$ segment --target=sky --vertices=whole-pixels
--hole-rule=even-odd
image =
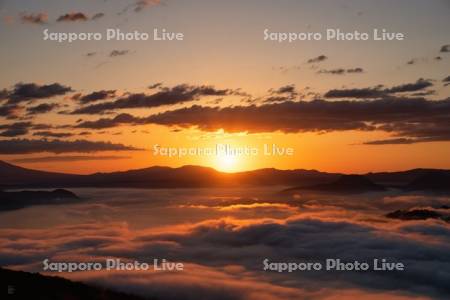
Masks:
[[[76,173],[106,172],[162,165],[177,167],[184,165],[203,165],[230,172],[270,167],[282,169],[304,168],[333,172],[357,173],[425,168],[450,168],[450,99],[449,73],[450,47],[450,3],[444,0],[420,1],[186,1],[167,0],[20,1],[0,0],[0,69],[0,159],[29,168]],[[71,43],[43,40],[43,32],[105,32],[107,28],[153,33],[154,29],[184,33],[183,41],[76,41]],[[403,41],[297,41],[290,43],[264,40],[264,29],[274,32],[322,32],[337,28],[344,32],[369,32],[378,29],[405,34]],[[212,147],[218,144],[263,149],[264,144],[293,149],[294,155],[229,157],[225,155],[205,156],[167,157],[153,154],[154,145],[173,148]]]

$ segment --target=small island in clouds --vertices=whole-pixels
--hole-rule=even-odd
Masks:
[[[96,1],[84,0],[66,3],[49,0],[29,3],[6,0],[0,2],[1,35],[0,64],[0,124],[0,275],[11,299],[221,299],[225,300],[284,299],[449,299],[450,270],[450,40],[448,36],[450,4],[445,1],[398,1],[394,3],[338,1],[185,1],[163,0]],[[43,269],[42,261],[85,263],[103,261],[112,257],[128,263],[166,260],[184,265],[184,272],[135,270],[56,272]],[[265,259],[275,263],[322,263],[331,258],[347,263],[383,261],[388,265],[402,263],[404,271],[312,271],[278,272],[263,269]],[[346,32],[384,32],[386,40],[298,40],[294,42],[265,39],[265,31],[278,37],[328,31]],[[151,149],[211,149],[220,144],[231,148],[272,149],[270,155],[155,155]],[[129,41],[98,39],[80,41],[80,37],[109,32],[163,32],[165,40],[144,39]],[[67,39],[45,40],[45,33]],[[389,38],[392,34],[403,35],[402,39]]]

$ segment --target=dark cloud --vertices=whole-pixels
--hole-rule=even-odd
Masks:
[[[148,86],[148,89],[154,89],[162,87],[162,83],[160,82],[158,83],[152,84]]]
[[[106,15],[103,13],[98,13],[94,15],[93,15],[91,19],[92,20],[97,20],[104,17]]]
[[[16,163],[38,163],[59,162],[63,162],[84,161],[108,160],[124,159],[127,159],[131,157],[127,156],[90,156],[86,155],[76,156],[63,156],[57,155],[59,156],[51,156],[39,157],[27,158],[15,159],[11,160],[11,162]]]
[[[39,99],[50,98],[60,95],[63,95],[73,90],[69,87],[56,83],[45,85],[40,85],[33,83],[17,83],[12,90],[8,91],[7,94],[8,103],[11,104]]]
[[[130,125],[131,124],[138,124],[143,122],[143,120],[126,113],[122,113],[113,118],[102,118],[95,121],[87,121],[81,122],[74,126],[76,128],[102,129],[106,128],[110,128],[126,124]]]
[[[321,100],[294,102],[287,102],[257,106],[238,106],[221,108],[215,107],[206,107],[195,105],[191,107],[165,112],[147,117],[135,117],[129,114],[122,114],[114,118],[103,118],[96,121],[87,121],[79,123],[74,127],[95,129],[108,128],[123,125],[137,125],[153,123],[170,126],[187,127],[197,127],[206,131],[214,131],[220,129],[228,131],[270,132],[275,131],[292,132],[353,130],[380,130],[395,134],[424,139],[436,139],[445,140],[449,139],[448,115],[450,114],[450,100],[436,101],[428,101],[424,99],[392,98],[388,99],[369,101],[336,101],[332,102]]]
[[[365,71],[361,68],[358,67],[356,68],[347,69],[346,71],[348,73],[362,73]]]
[[[14,137],[23,135],[27,134],[32,124],[31,122],[18,122],[14,123],[5,125],[0,125],[0,130],[3,130],[0,132],[0,136],[7,137]]]
[[[405,145],[412,144],[420,142],[426,142],[426,140],[413,139],[409,138],[394,138],[392,139],[376,140],[365,142],[362,144],[369,145],[393,145],[397,144],[401,145],[401,144]]]
[[[346,89],[334,89],[329,91],[325,93],[324,97],[329,98],[378,98],[387,97],[390,95],[398,93],[413,92],[423,90],[429,87],[433,86],[433,84],[430,80],[426,80],[422,78],[413,83],[409,83],[391,87],[392,88],[384,88],[380,85],[375,87],[364,88]]]
[[[432,82],[429,81],[422,78],[420,78],[414,83],[403,84],[398,86],[395,86],[391,88],[385,90],[386,93],[395,93],[412,92],[425,89],[426,88],[433,86]]]
[[[85,153],[101,151],[130,151],[143,150],[137,148],[120,144],[116,144],[108,142],[83,140],[67,141],[56,140],[36,139],[10,139],[8,140],[0,140],[0,154],[23,154],[47,152],[55,153],[76,152]]]
[[[322,69],[324,70],[320,70],[316,73],[323,74],[342,75],[347,74],[362,73],[365,71],[361,68],[357,67],[358,68],[354,68],[346,69],[340,68],[328,70]]]
[[[129,53],[131,51],[127,50],[112,50],[109,55],[110,57],[114,57],[123,56]]]
[[[450,76],[447,76],[447,77],[442,80],[442,81],[446,83],[449,82],[450,82]]]
[[[72,112],[74,114],[94,114],[103,113],[107,111],[112,111],[117,109],[136,108],[149,108],[167,105],[171,105],[196,100],[203,96],[223,96],[232,94],[235,91],[227,89],[217,89],[211,86],[193,86],[184,84],[182,85],[178,85],[172,88],[163,88],[150,95],[142,93],[134,94],[130,94],[115,101],[111,102],[95,104],[79,108]]]
[[[77,135],[83,136],[85,135],[89,135],[93,134],[89,131],[81,131],[83,132],[79,132]]]
[[[81,121],[74,128],[102,129],[125,125],[156,124],[181,127],[195,127],[207,131],[223,129],[229,132],[243,131],[254,132],[321,132],[347,130],[380,130],[392,134],[392,140],[367,142],[367,144],[396,143],[408,143],[450,140],[448,114],[449,116],[449,99],[441,101],[430,101],[423,98],[395,97],[396,93],[414,92],[418,96],[430,95],[435,91],[425,90],[433,84],[428,80],[420,79],[415,82],[386,88],[379,86],[371,88],[340,90],[331,90],[324,95],[329,98],[365,98],[365,101],[328,101],[317,99],[313,101],[293,101],[298,92],[293,84],[269,90],[269,96],[262,98],[264,105],[237,106],[220,108],[195,105],[191,107],[169,111],[146,117],[136,117],[127,113],[120,114],[112,118],[103,118],[92,121]],[[235,94],[234,90],[217,90],[213,87],[180,85],[173,88],[161,88],[158,92],[151,95],[139,94],[130,94],[116,101],[85,106],[72,113],[96,114],[127,108],[152,107],[181,103],[197,99],[201,96]]]
[[[73,134],[68,132],[61,132],[43,131],[38,131],[33,133],[33,136],[47,137],[56,138],[62,138],[69,137],[73,136]]]
[[[98,53],[96,52],[89,52],[84,55],[87,57],[92,57],[96,55]]]
[[[115,96],[116,90],[99,90],[101,91],[96,91],[89,94],[84,95],[80,94],[76,94],[71,98],[74,100],[78,101],[83,104],[111,98]]]
[[[383,91],[378,87],[374,87],[376,88],[365,88],[343,89],[334,89],[330,90],[326,93],[325,93],[324,97],[329,98],[380,98],[386,95],[384,91]]]
[[[270,89],[269,92],[270,96],[264,98],[263,102],[268,103],[280,102],[289,101],[295,100],[298,95],[298,93],[294,84],[289,84],[291,85],[286,85],[281,87],[277,89]]]
[[[428,90],[426,91],[418,92],[411,94],[411,96],[416,97],[421,97],[428,96],[436,94],[437,93],[433,90]]]
[[[195,105],[191,107],[161,113],[145,118],[134,119],[132,123],[152,123],[170,126],[189,127],[197,127],[202,130],[211,131],[222,129],[231,132],[243,131],[254,132],[271,132],[276,131],[289,132],[359,130],[381,130],[392,134],[397,138],[410,138],[414,141],[450,140],[450,99],[439,101],[430,101],[420,98],[390,98],[370,101],[336,101],[332,102],[321,100],[294,102],[288,102],[258,106],[239,106],[222,108],[204,107]]]
[[[295,86],[296,85],[293,84],[289,85],[283,86],[277,89],[273,90],[269,90],[271,93],[276,94],[294,93],[296,92]]]
[[[289,101],[289,98],[285,97],[287,96],[283,96],[273,95],[275,96],[270,96],[265,98],[263,102],[266,103],[271,103],[282,102]]]
[[[20,110],[20,108],[18,105],[12,104],[3,104],[5,105],[0,105],[0,115],[1,117],[5,117],[9,119],[13,119],[17,118],[18,110]]]
[[[9,94],[8,90],[4,89],[2,90],[0,90],[0,101],[7,99],[7,98]]]
[[[62,15],[59,18],[58,16],[57,22],[65,22],[82,21],[86,21],[90,19],[83,13],[81,12],[72,12],[74,13],[69,13]]]
[[[450,44],[446,45],[443,45],[440,50],[440,52],[444,53],[449,52],[450,52]]]
[[[22,22],[23,23],[28,23],[32,24],[43,25],[47,23],[48,19],[48,15],[45,13],[38,13],[32,14],[34,13],[28,14],[24,13],[20,15],[20,19]]]
[[[323,61],[327,59],[328,59],[328,57],[324,55],[319,55],[319,56],[307,60],[307,63],[318,63]]]
[[[36,106],[30,107],[27,108],[27,113],[30,115],[45,113],[52,111],[54,108],[58,107],[58,104],[54,103],[44,103]]]
[[[337,68],[339,69],[324,70],[320,70],[316,73],[323,74],[329,74],[338,75],[342,75],[346,73],[346,70],[341,68]]]
[[[145,9],[146,8],[160,4],[161,4],[161,0],[135,0],[135,2],[128,5],[119,13],[119,15],[125,13],[129,10],[131,10],[135,12],[139,12]]]
[[[32,124],[31,128],[35,130],[43,130],[52,129],[53,127],[52,125],[48,124]],[[65,127],[65,125],[60,126],[63,127]]]

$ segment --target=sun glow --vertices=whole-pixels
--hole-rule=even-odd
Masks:
[[[220,171],[228,172],[232,172],[237,170],[239,166],[238,157],[234,155],[222,154],[218,155],[217,156],[214,163],[215,164],[215,168],[219,170]]]

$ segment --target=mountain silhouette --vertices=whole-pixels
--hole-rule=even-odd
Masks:
[[[285,191],[305,190],[309,190],[325,192],[350,193],[356,193],[371,192],[384,191],[385,187],[374,183],[369,179],[362,175],[343,175],[333,182],[327,183],[308,186],[296,187],[287,190]]]
[[[0,188],[27,186],[48,186],[48,183],[54,182],[56,186],[73,182],[82,177],[81,175],[76,175],[52,172],[41,171],[24,168],[7,163],[3,161],[0,161]]]
[[[319,190],[340,191],[374,191],[381,190],[385,187],[394,187],[413,190],[431,190],[435,188],[444,189],[449,186],[448,175],[450,171],[427,169],[414,169],[410,171],[370,173],[363,175],[349,175],[300,169],[290,170],[280,170],[272,168],[268,168],[242,172],[230,173],[220,172],[212,168],[197,166],[185,166],[176,168],[157,166],[146,168],[125,171],[104,173],[95,173],[87,175],[68,174],[27,169],[0,161],[0,189],[17,188],[59,188],[82,187],[120,187],[143,188],[180,188],[265,186],[293,186],[297,189],[306,188]]]
[[[339,177],[339,174],[321,172],[313,170],[279,170],[270,168],[251,171],[232,173],[220,172],[212,168],[197,166],[186,166],[175,168],[156,166],[147,168],[107,173],[97,173],[85,175],[66,174],[31,170],[0,161],[0,188],[47,187],[53,188],[58,187],[126,187],[149,188],[180,188],[203,187],[246,186],[282,185],[287,186],[301,183],[306,184],[313,184],[331,180]]]
[[[429,171],[414,180],[406,186],[406,190],[417,190],[434,191],[438,192],[443,191],[450,191],[450,171],[440,170],[433,171]]]

